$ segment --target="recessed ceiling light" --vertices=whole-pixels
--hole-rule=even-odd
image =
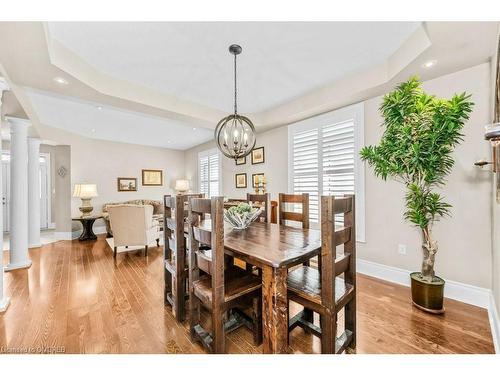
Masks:
[[[98,110],[102,110],[104,108],[102,106],[98,106],[96,107]]]
[[[198,129],[194,127],[193,130],[197,130]]]
[[[53,80],[57,83],[61,85],[67,85],[69,82],[65,79],[61,77],[55,77]]]
[[[422,65],[425,68],[430,68],[434,66],[435,64],[436,66],[437,61],[435,60],[430,60],[426,62]]]
[[[95,133],[96,130],[94,128],[90,130],[92,131],[90,132]]]

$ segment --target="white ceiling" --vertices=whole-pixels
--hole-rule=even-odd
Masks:
[[[226,112],[232,111],[233,101],[233,60],[227,49],[230,44],[237,43],[243,47],[243,53],[238,57],[239,101],[239,110],[244,113],[258,112],[270,109],[351,74],[369,68],[386,61],[419,26],[419,22],[336,22],[320,23],[316,22],[258,23],[244,22],[234,23],[212,22],[198,23],[65,22],[49,24],[50,35],[98,70],[112,77],[148,87],[173,96]]]
[[[40,90],[26,89],[26,92],[42,123],[87,137],[105,140],[184,150],[212,139],[213,131],[203,128],[194,128],[185,123],[177,122],[140,113],[116,108],[95,103],[57,95]]]
[[[3,109],[5,115],[30,118],[34,135],[50,141],[52,127],[95,138],[181,149],[201,144],[212,138],[212,132],[219,120],[232,110],[233,90],[232,59],[226,48],[232,43],[240,43],[244,49],[239,62],[239,110],[249,114],[258,132],[288,124],[386,93],[398,83],[413,75],[418,75],[425,81],[488,61],[495,52],[499,22],[358,23],[275,23],[76,23],[0,22],[0,72],[11,86],[11,101],[6,94]],[[422,65],[429,60],[436,60],[437,64],[428,70]],[[54,77],[62,77],[69,81],[67,85],[56,84]]]

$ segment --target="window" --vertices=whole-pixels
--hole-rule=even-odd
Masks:
[[[324,195],[333,195],[356,194],[356,202],[357,241],[364,241],[365,234],[364,223],[364,169],[359,157],[359,151],[363,144],[364,113],[363,102],[302,121],[289,126],[289,191],[295,194],[309,193],[310,203],[310,219],[312,224],[319,222],[319,196]],[[339,217],[335,220],[341,222],[343,218]]]
[[[217,149],[212,149],[202,152],[200,152],[198,156],[198,171],[199,191],[204,194],[208,198],[220,195],[221,191],[220,187],[221,185],[221,180],[220,176],[221,172],[221,161],[219,153]]]

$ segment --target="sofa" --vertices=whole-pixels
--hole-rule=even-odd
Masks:
[[[153,218],[158,221],[162,221],[164,209],[163,205],[161,201],[145,199],[138,199],[136,200],[132,200],[121,202],[117,202],[107,203],[103,205],[102,210],[102,215],[106,226],[107,236],[112,238],[113,234],[110,224],[108,208],[109,206],[124,205],[151,205],[153,208]]]

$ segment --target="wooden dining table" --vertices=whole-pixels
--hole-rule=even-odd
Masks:
[[[269,223],[253,222],[249,227],[243,230],[236,230],[225,224],[224,233],[224,244],[226,254],[230,255],[262,269],[262,289],[263,353],[288,353],[288,325],[287,276],[289,268],[301,264],[305,261],[319,254],[321,250],[321,239],[319,230],[298,228]],[[211,224],[210,220],[203,220],[199,225],[208,229]]]

